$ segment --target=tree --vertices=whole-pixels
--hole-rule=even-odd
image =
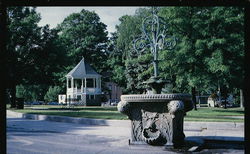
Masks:
[[[123,63],[124,63],[122,59],[122,52],[119,52],[119,50],[117,50],[117,33],[111,33],[111,38],[110,36],[108,44],[109,42],[108,48],[109,52],[109,56],[107,60],[107,63],[109,67],[109,73],[110,79],[109,80],[114,82],[118,84],[118,85],[122,87],[126,87],[126,78],[124,73],[125,67]]]
[[[32,65],[34,65],[34,58],[31,58],[30,53],[35,53],[39,47],[38,45],[40,36],[40,29],[37,25],[41,17],[36,13],[34,8],[22,7],[8,7],[7,10],[7,55],[8,59],[7,64],[8,62],[7,79],[9,80],[7,83],[7,88],[9,89],[11,98],[11,107],[15,107],[15,103],[16,85],[22,82],[24,76],[23,72],[27,72],[31,71]]]
[[[47,85],[41,85],[43,84],[37,85],[23,85],[21,84],[16,86],[16,97],[20,98],[24,98],[25,101],[39,101],[43,100],[43,98],[47,89]]]
[[[211,14],[210,26],[209,31],[213,34],[210,38],[210,42],[208,45],[208,50],[212,51],[212,55],[206,59],[206,63],[207,63],[211,72],[215,74],[219,83],[218,83],[220,87],[228,87],[223,89],[227,91],[233,91],[234,87],[241,90],[243,86],[244,72],[243,66],[244,50],[244,9],[241,7],[214,7]]]
[[[110,66],[113,71],[112,72],[113,80],[121,86],[125,88],[124,92],[137,93],[142,93],[145,86],[142,83],[145,77],[145,73],[148,68],[143,66],[147,56],[140,59],[138,59],[139,55],[138,53],[134,52],[132,46],[133,40],[141,34],[141,23],[144,17],[145,17],[149,14],[149,10],[145,8],[141,8],[136,10],[136,14],[133,16],[126,15],[119,18],[120,24],[116,26],[116,32],[113,36],[112,42],[114,47],[110,55],[109,62]]]
[[[62,92],[61,87],[57,86],[51,87],[53,86],[50,86],[47,92],[44,97],[44,100],[48,102],[57,101],[58,99],[58,95]]]
[[[218,85],[218,81],[222,85],[229,85],[232,87],[239,86],[232,82],[235,78],[240,79],[240,84],[242,83],[243,75],[241,74],[243,71],[242,63],[243,53],[243,31],[239,29],[243,27],[243,12],[242,8],[236,7],[208,7],[210,8],[202,7],[172,7],[170,8],[163,8],[161,13],[164,18],[169,21],[170,27],[172,27],[171,31],[181,39],[181,43],[177,47],[176,51],[173,55],[172,60],[173,65],[176,72],[176,85],[183,86],[187,85],[192,87],[193,95],[195,95],[198,86],[201,91],[206,91],[215,90]]]
[[[8,88],[10,92],[11,100],[11,107],[15,107],[15,103],[16,85],[19,85],[19,94],[20,92],[20,86],[26,89],[30,86],[34,86],[35,87],[41,85],[56,85],[60,84],[58,76],[56,72],[62,71],[64,67],[67,62],[65,51],[66,51],[58,39],[57,30],[53,29],[49,29],[49,26],[40,27],[36,24],[40,21],[40,15],[36,13],[35,8],[29,7],[9,7],[7,10],[7,44],[8,70],[7,72],[9,81],[8,82]],[[47,88],[41,88],[44,90]]]
[[[86,62],[87,61],[100,73],[104,72],[108,69],[105,62],[108,56],[107,49],[106,51],[107,45],[107,40],[108,42],[107,36],[106,25],[101,22],[99,16],[95,12],[91,12],[83,9],[80,13],[74,13],[65,18],[63,22],[57,27],[60,35],[60,40],[63,44],[67,52],[68,59],[70,65],[74,66],[84,57]]]
[[[178,42],[176,48],[172,51],[163,51],[158,54],[160,59],[159,66],[160,72],[159,76],[165,79],[170,79],[172,82],[172,90],[168,88],[168,91],[179,92],[192,93],[194,102],[196,101],[195,96],[198,95],[214,93],[218,88],[226,86],[231,92],[235,88],[241,88],[244,75],[243,67],[244,47],[244,34],[243,29],[244,23],[243,8],[239,7],[161,7],[158,15],[162,17],[167,24],[169,32],[178,38]],[[129,58],[128,53],[134,52],[132,48],[132,40],[141,33],[140,28],[142,19],[150,13],[147,9],[142,9],[144,14],[137,14],[133,16],[125,16],[121,18],[121,23],[117,26],[116,39],[113,41],[115,46],[112,54],[116,55],[112,64],[119,65],[112,68],[119,68],[112,72],[115,74],[122,74],[119,79],[121,83],[125,74],[126,76],[127,89],[132,93],[137,93],[146,87],[141,87],[140,81],[145,79],[145,73],[150,74],[151,65],[148,65],[146,69],[142,69],[140,62],[144,57],[137,54]],[[147,63],[150,64],[149,60]],[[236,81],[238,78],[239,82]]]

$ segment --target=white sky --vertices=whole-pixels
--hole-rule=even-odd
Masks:
[[[76,13],[81,11],[83,9],[96,12],[99,16],[101,21],[102,22],[107,25],[107,30],[109,33],[115,31],[115,25],[119,24],[119,18],[124,15],[133,15],[138,7],[38,7],[36,8],[37,12],[41,14],[41,21],[39,22],[39,26],[43,26],[47,24],[49,24],[51,29],[57,26],[57,24],[61,23],[64,19],[66,17],[72,13]]]

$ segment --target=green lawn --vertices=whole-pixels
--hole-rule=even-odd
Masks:
[[[35,105],[37,106],[28,107],[24,107],[26,108],[22,110],[15,109],[11,109],[17,112],[27,113],[32,114],[53,115],[69,116],[74,117],[83,117],[87,118],[104,119],[114,119],[121,120],[128,119],[126,115],[124,115],[119,112],[118,112],[116,107],[75,107],[70,109],[66,108],[62,108],[61,106],[41,105]],[[202,108],[198,108],[198,110],[197,111],[193,110],[188,112],[187,113],[184,120],[187,121],[197,121],[218,122],[244,122],[244,120],[226,116],[244,116],[244,109],[238,108],[230,108],[226,109],[220,108],[212,108],[204,107]]]
[[[128,119],[126,115],[124,115],[119,112],[118,112],[116,107],[83,107],[65,108],[60,107],[62,106],[43,105],[35,105],[37,106],[30,107],[26,107],[23,109],[11,109],[14,111],[24,113],[33,114],[52,115],[68,116],[73,117],[96,118],[94,119],[114,119],[121,120]]]
[[[193,110],[189,112],[187,112],[187,114],[185,117],[185,121],[198,121],[215,122],[244,122],[244,119],[240,119],[231,117],[229,116],[236,116],[234,117],[240,116],[244,116],[244,109],[240,108],[226,108],[228,109],[220,108],[212,108],[204,107],[202,108],[198,108],[198,110],[197,111]]]

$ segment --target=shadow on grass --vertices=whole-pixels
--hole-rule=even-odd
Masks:
[[[49,108],[51,107],[46,108],[46,107],[44,108],[37,108],[39,109],[34,108],[31,110],[65,110],[78,111],[83,110],[98,111],[117,111],[117,108],[115,107],[77,107],[73,108],[59,107],[55,107]]]
[[[61,111],[57,112],[34,112],[30,111],[29,113],[29,111],[24,113],[28,114],[32,114],[47,115],[61,116],[78,117],[86,118],[103,119],[111,119],[122,120],[127,119],[127,116],[124,115],[118,112],[104,112],[106,111],[100,112],[102,111],[93,112],[89,111],[91,112],[86,111],[82,112],[81,111],[79,112],[59,112]]]

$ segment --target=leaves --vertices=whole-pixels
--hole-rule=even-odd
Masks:
[[[61,87],[57,86],[53,86],[55,87],[50,86],[47,92],[44,97],[44,100],[48,102],[57,101],[58,100],[58,96],[62,91]]]
[[[84,57],[86,61],[89,61],[99,73],[103,72],[105,69],[105,64],[103,60],[107,57],[106,49],[107,45],[107,38],[106,25],[101,22],[99,17],[96,13],[88,11],[83,9],[80,13],[74,13],[65,18],[64,20],[57,28],[60,34],[60,40],[62,41],[68,52],[67,54],[69,58],[72,65],[75,65]]]
[[[159,14],[164,21],[168,23],[168,32],[176,36],[179,40],[176,47],[173,51],[164,51],[159,52],[159,59],[160,57],[159,67],[160,77],[167,79],[172,79],[174,91],[182,92],[183,91],[190,92],[190,87],[197,87],[197,89],[203,93],[209,93],[216,90],[218,83],[229,85],[232,87],[239,87],[243,80],[243,69],[242,65],[244,53],[244,41],[243,26],[244,20],[243,9],[239,7],[161,7]],[[145,81],[148,76],[149,78],[152,71],[151,63],[152,57],[145,61],[144,62],[143,57],[134,52],[132,57],[130,57],[125,60],[126,66],[124,71],[127,78],[127,88],[132,92],[141,92],[144,87],[142,86],[141,82]],[[127,52],[132,53],[133,51],[131,42],[135,36],[141,34],[141,30],[136,28],[140,26],[142,21],[149,13],[145,15],[138,13],[133,16],[125,16],[120,19],[121,23],[117,27],[117,37],[115,47],[116,51],[123,51],[119,56],[126,57]],[[237,77],[239,82],[234,82]],[[124,66],[124,62],[118,64]]]

